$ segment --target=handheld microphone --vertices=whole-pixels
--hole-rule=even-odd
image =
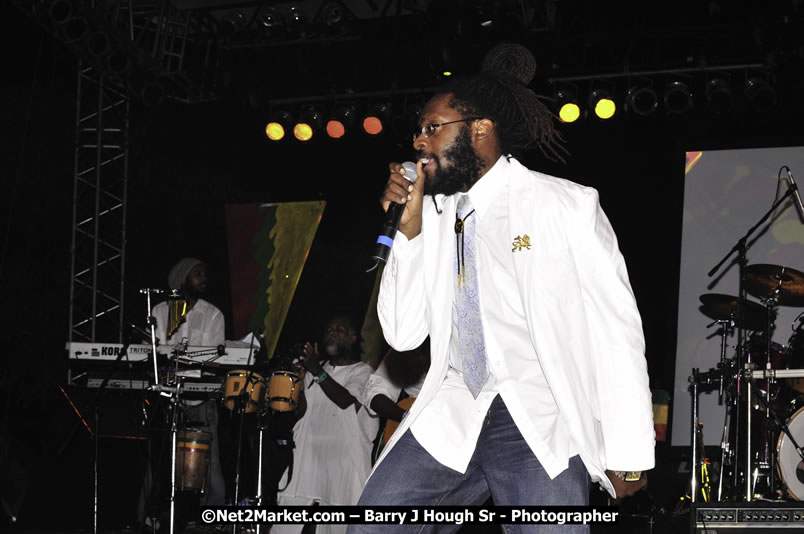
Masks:
[[[406,205],[391,202],[387,211],[382,229],[377,239],[375,248],[372,257],[375,261],[375,265],[370,270],[376,268],[380,263],[385,264],[393,244],[393,240],[399,226],[401,217]],[[404,178],[410,182],[415,183],[417,176],[415,162],[407,161],[402,164],[404,171]]]
[[[802,203],[802,199],[799,192],[798,187],[794,180],[793,176],[789,168],[786,167],[788,178],[790,184],[789,188],[793,191],[794,196],[796,205],[800,218],[804,221],[804,203]]]

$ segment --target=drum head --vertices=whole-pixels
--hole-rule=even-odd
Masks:
[[[804,500],[804,462],[799,455],[789,436],[783,432],[780,436],[777,446],[778,459],[778,471],[791,497],[799,501]],[[792,435],[799,444],[804,444],[804,408],[801,408],[792,415],[788,422],[788,427]]]

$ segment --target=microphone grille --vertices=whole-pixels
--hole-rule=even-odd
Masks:
[[[401,164],[405,170],[404,177],[412,183],[416,183],[417,177],[416,164],[410,161],[406,161]]]

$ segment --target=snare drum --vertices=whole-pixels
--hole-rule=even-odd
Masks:
[[[253,413],[264,409],[266,383],[263,377],[257,373],[244,370],[233,370],[228,372],[223,385],[224,395],[224,405],[228,410],[233,411],[237,405],[238,398],[247,398],[246,406],[244,408],[244,413]],[[246,394],[241,393],[245,388]]]
[[[302,387],[301,377],[296,373],[289,371],[275,371],[270,378],[268,388],[268,405],[273,411],[284,412],[295,410]]]
[[[208,466],[211,441],[211,434],[192,429],[177,432],[177,478],[180,490],[203,490]]]

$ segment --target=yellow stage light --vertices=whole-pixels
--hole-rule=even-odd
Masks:
[[[554,105],[558,112],[559,119],[565,123],[572,123],[576,121],[580,118],[580,108],[574,95],[569,90],[561,89],[556,92],[554,98]]]
[[[273,141],[278,141],[282,140],[285,136],[285,130],[283,126],[277,122],[271,122],[266,125],[265,131],[268,138]]]
[[[281,109],[272,114],[271,121],[266,125],[265,130],[266,136],[273,141],[279,141],[285,138],[290,129],[292,124],[292,117],[289,110]]]
[[[313,136],[313,128],[309,124],[302,122],[295,124],[293,132],[295,138],[301,141],[309,141]]]
[[[591,93],[589,101],[589,106],[594,112],[597,117],[604,120],[613,117],[616,112],[616,105],[609,92],[603,89],[597,89]]]

